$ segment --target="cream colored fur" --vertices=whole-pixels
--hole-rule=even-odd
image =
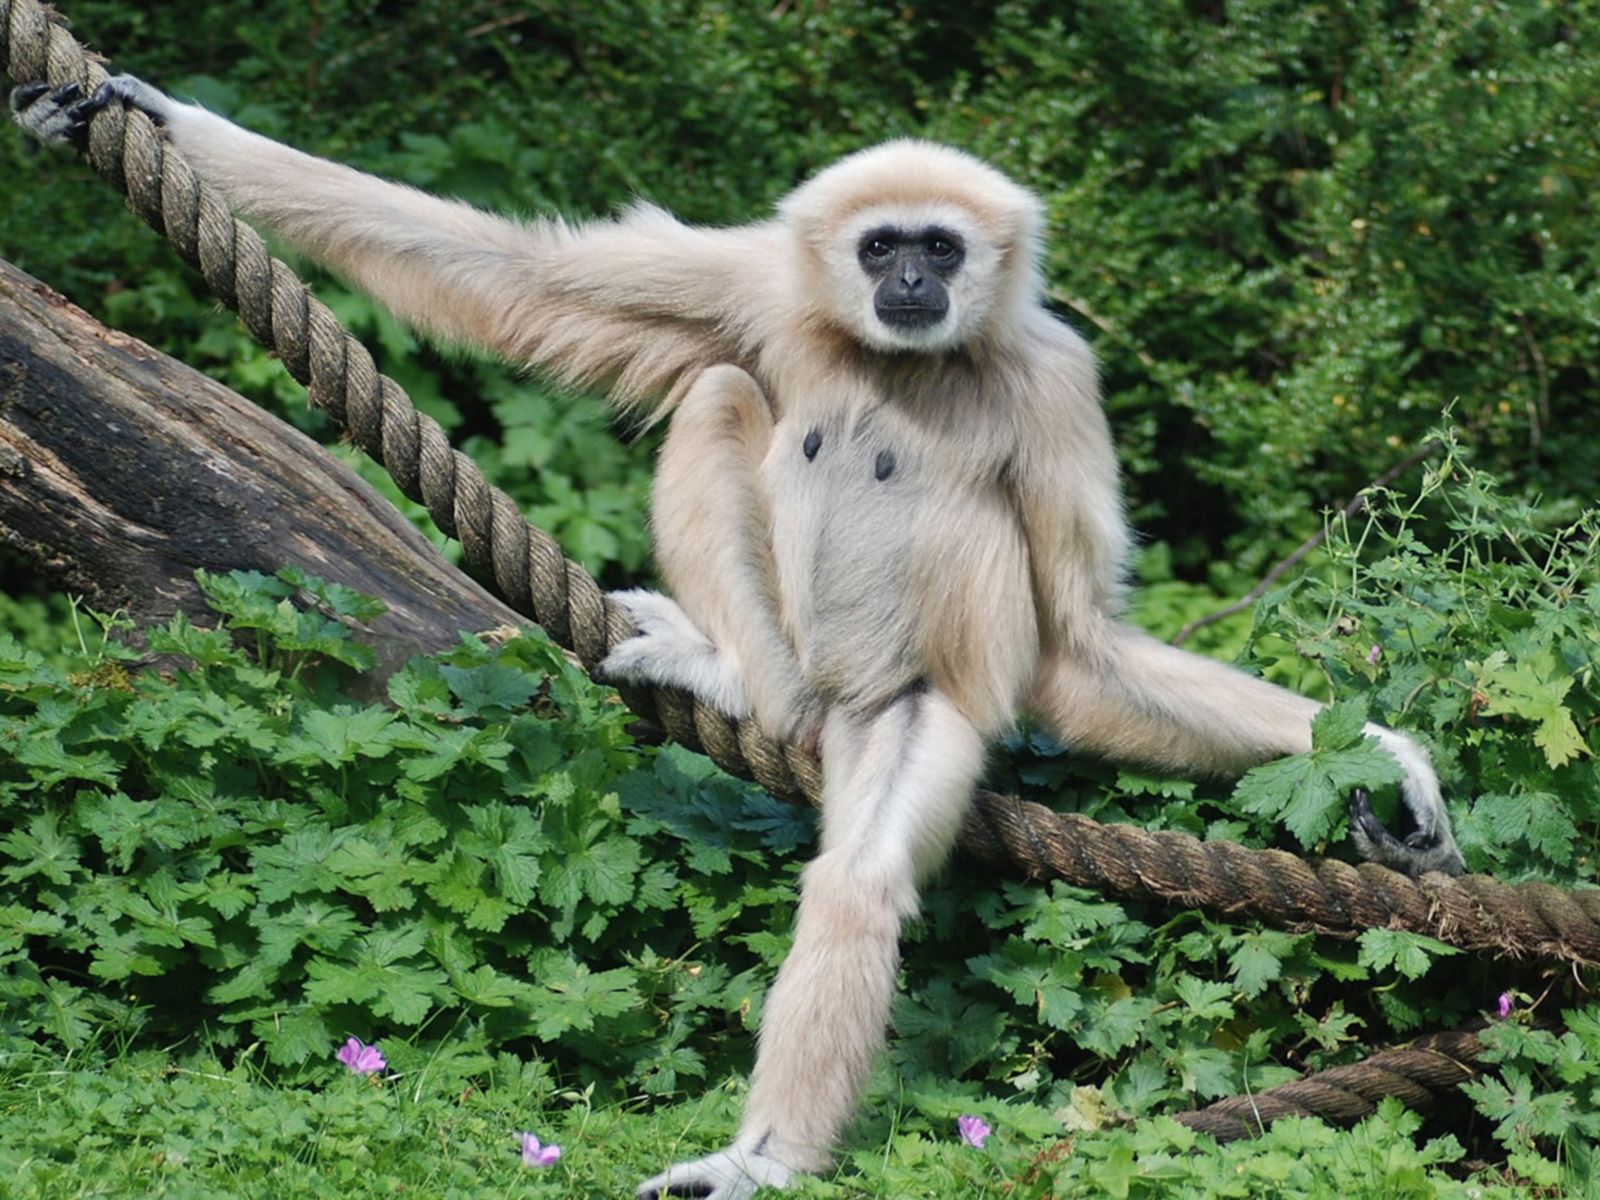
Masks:
[[[622,402],[672,416],[652,505],[658,561],[675,597],[625,593],[642,631],[606,664],[616,676],[683,684],[787,737],[821,738],[825,780],[822,851],[805,872],[794,947],[768,998],[746,1115],[732,1147],[647,1181],[640,1195],[685,1193],[732,1200],[826,1167],[884,1036],[896,972],[900,923],[916,910],[918,885],[948,854],[989,742],[1027,706],[1072,746],[1195,772],[1232,771],[1307,747],[1316,704],[1227,667],[1160,644],[1119,621],[1128,544],[1115,457],[1089,347],[1041,306],[1041,206],[1030,193],[960,151],[900,140],[844,159],[789,195],[773,219],[731,229],[695,229],[648,205],[596,224],[516,223],[297,153],[123,76],[117,93],[164,120],[172,142],[237,209],[342,273],[422,329],[607,388]],[[946,316],[929,329],[892,329],[879,321],[856,252],[861,235],[884,224],[953,229],[967,246]],[[1405,799],[1427,844],[1415,849],[1357,830],[1363,850],[1408,869],[1461,866],[1427,754],[1403,735],[1372,728],[1406,770]],[[33,127],[53,136],[61,123],[41,109]]]

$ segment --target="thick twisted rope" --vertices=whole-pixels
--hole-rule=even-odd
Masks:
[[[1272,1122],[1284,1116],[1316,1116],[1336,1125],[1349,1126],[1372,1114],[1383,1097],[1394,1096],[1413,1109],[1425,1111],[1434,1105],[1437,1092],[1455,1087],[1479,1074],[1474,1066],[1484,1049],[1478,1035],[1482,1026],[1429,1034],[1401,1047],[1389,1048],[1358,1062],[1321,1071],[1259,1093],[1230,1097],[1198,1110],[1175,1114],[1175,1119],[1189,1128],[1225,1141],[1258,1136]]]
[[[472,461],[451,448],[439,424],[416,410],[399,386],[378,372],[370,355],[296,277],[165,142],[147,115],[112,104],[93,117],[85,150],[92,167],[126,194],[131,209],[170,240],[262,344],[276,353],[318,406],[347,427],[356,442],[389,471],[403,493],[424,505],[440,529],[461,541],[468,565],[509,605],[527,615],[592,670],[617,643],[635,632],[628,617],[581,567],[565,558],[550,535],[526,522],[510,497],[490,485]],[[1564,891],[1540,882],[1508,886],[1486,877],[1411,879],[1380,866],[1302,860],[1290,854],[1094,822],[1008,797],[980,792],[963,830],[963,847],[980,861],[1034,878],[1057,878],[1081,886],[1343,936],[1374,926],[1414,930],[1463,948],[1508,956],[1600,963],[1600,890]],[[738,720],[673,689],[623,689],[629,705],[687,747],[705,752],[719,766],[781,795],[819,800],[821,773],[814,751],[768,738],[751,720]],[[88,93],[108,75],[39,0],[0,0],[0,55],[13,81],[77,82]]]

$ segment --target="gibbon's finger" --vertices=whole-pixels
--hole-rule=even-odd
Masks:
[[[37,140],[49,144],[78,144],[85,135],[88,117],[94,110],[80,111],[82,91],[78,83],[69,83],[53,89],[47,83],[34,82],[17,87],[11,94],[10,106],[16,123]]]
[[[90,97],[79,103],[87,117],[110,103],[113,98],[119,99],[129,106],[140,110],[158,124],[165,124],[168,114],[175,106],[175,102],[163,92],[133,75],[121,74],[112,77],[100,85]]]
[[[1352,794],[1348,804],[1352,838],[1363,858],[1414,877],[1432,871],[1459,875],[1465,868],[1465,863],[1453,841],[1434,830],[1416,829],[1402,840],[1393,835],[1376,816],[1367,793],[1359,789]]]
[[[43,81],[34,81],[17,86],[11,91],[9,99],[10,110],[14,113],[18,113],[29,107],[42,96],[50,92],[50,85]]]

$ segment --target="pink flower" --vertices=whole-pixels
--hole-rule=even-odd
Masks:
[[[353,1073],[361,1075],[367,1075],[386,1070],[388,1063],[375,1044],[366,1045],[353,1035],[337,1053],[337,1059]]]
[[[964,1115],[958,1117],[957,1125],[961,1141],[974,1148],[981,1149],[992,1132],[991,1127],[978,1116]]]
[[[1381,653],[1381,649],[1379,645],[1373,644],[1366,656],[1366,660],[1369,664],[1376,665],[1380,659]]]
[[[520,1139],[522,1159],[525,1165],[536,1167],[545,1167],[554,1164],[561,1156],[562,1152],[560,1147],[554,1144],[542,1145],[538,1137],[528,1132],[521,1132],[517,1135]]]
[[[1510,1017],[1512,1009],[1512,994],[1508,991],[1503,993],[1498,997],[1497,1006],[1498,1015],[1502,1020]]]

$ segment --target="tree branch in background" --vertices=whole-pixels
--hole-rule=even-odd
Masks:
[[[383,600],[390,610],[362,631],[385,676],[413,655],[453,645],[460,633],[526,623],[447,561],[387,500],[311,439],[200,373],[98,322],[31,277],[0,261],[0,540],[100,611],[123,611],[140,623],[163,622],[180,609],[208,626],[211,615],[193,578],[196,569],[275,571],[288,564]]]

